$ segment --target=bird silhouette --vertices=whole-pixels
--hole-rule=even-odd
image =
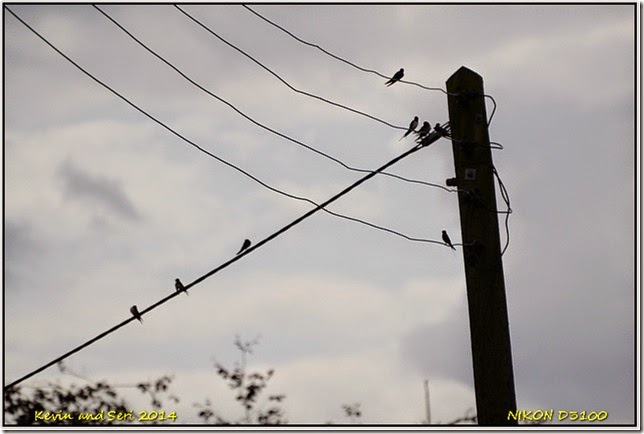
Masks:
[[[418,136],[417,141],[420,142],[427,135],[428,135],[431,129],[430,123],[428,121],[424,121],[422,126],[421,127],[416,133]]]
[[[130,311],[134,317],[142,323],[143,322],[141,317],[140,313],[139,313],[136,305],[133,305],[130,309]]]
[[[442,230],[442,239],[451,249],[456,250],[453,245],[446,231],[444,230]]]
[[[175,286],[176,292],[185,292],[187,296],[188,294],[187,290],[182,283],[179,278],[176,278],[175,281]]]
[[[439,133],[442,136],[446,136],[448,135],[447,130],[446,130],[442,127],[441,127],[440,123],[436,123],[435,128],[434,126],[435,131]]]
[[[394,74],[392,78],[388,80],[385,84],[386,86],[390,86],[396,82],[403,78],[404,74],[404,69],[402,68]]]
[[[249,239],[245,239],[241,248],[237,253],[236,255],[238,255],[251,246],[251,242]]]
[[[411,132],[415,132],[416,127],[417,128],[419,121],[419,120],[418,116],[415,116],[413,120],[411,122],[408,129],[404,135],[399,140],[399,141],[408,136]]]

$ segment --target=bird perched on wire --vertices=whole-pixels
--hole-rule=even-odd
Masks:
[[[396,72],[385,84],[386,86],[390,86],[396,82],[403,78],[404,74],[404,69],[402,68]]]
[[[437,123],[434,128],[436,132],[437,132],[443,136],[447,136],[448,134],[447,130],[446,130],[442,127],[441,127],[440,123]]]
[[[451,241],[446,231],[444,230],[442,230],[442,239],[452,250],[456,250]]]
[[[245,239],[241,248],[237,253],[236,255],[238,255],[251,246],[251,242],[249,239]]]
[[[182,283],[179,278],[176,278],[175,281],[175,286],[176,292],[185,292],[187,296],[188,294],[187,290]]]
[[[423,141],[424,137],[428,135],[431,129],[430,123],[428,121],[424,121],[423,124],[420,129],[415,133],[418,135],[417,142]]]
[[[139,313],[136,305],[133,305],[130,309],[130,311],[134,317],[142,323],[143,322],[141,317],[140,313]]]
[[[408,136],[411,132],[415,132],[415,131],[418,126],[419,120],[418,116],[415,116],[413,120],[411,122],[405,134],[399,140],[399,141]]]

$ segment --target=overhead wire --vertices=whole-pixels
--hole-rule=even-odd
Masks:
[[[254,119],[229,102],[198,83],[162,56],[145,44],[106,12],[100,8],[95,3],[92,6],[139,45],[173,70],[187,81],[205,93],[231,108],[237,113],[244,118],[255,125],[275,135],[313,152],[336,163],[349,170],[362,173],[369,173],[371,170],[354,167],[347,164],[335,157],[303,142],[293,138],[266,125]],[[418,184],[441,189],[451,193],[456,191],[435,183],[406,177],[394,173],[384,172],[381,174],[387,176],[406,182]]]
[[[304,40],[282,26],[269,19],[245,4],[240,5],[262,20],[280,30],[299,42],[303,44],[317,49],[327,55],[350,66],[363,72],[370,73],[385,79],[389,79],[392,77],[379,72],[374,69],[362,67],[342,57],[332,53],[317,44]],[[440,87],[431,87],[415,82],[402,79],[397,82],[418,87],[428,91],[439,91],[446,95],[450,95],[455,96],[459,94],[455,93],[451,93]],[[485,97],[490,99],[493,104],[493,109],[488,121],[488,127],[490,124],[493,116],[496,110],[496,102],[492,96],[488,95],[482,95]]]
[[[456,139],[454,138],[450,135],[446,136],[446,137],[450,138],[452,142],[460,144],[467,145],[482,147],[499,150],[503,150],[504,146],[500,143],[499,142],[489,141],[489,146],[474,142],[471,142],[463,140]]]
[[[262,63],[235,45],[228,41],[196,18],[184,10],[175,3],[174,7],[202,28],[225,44],[237,51],[249,59],[268,72],[290,89],[295,92],[324,102],[329,104],[349,111],[363,116],[376,121],[392,128],[402,130],[406,130],[407,126],[399,126],[395,125],[369,114],[319,96],[296,88],[289,83],[279,75]]]
[[[188,284],[184,285],[185,291],[196,285],[239,260],[287,231],[311,216],[321,210],[329,212],[325,207],[342,197],[361,184],[392,166],[403,159],[425,147],[427,147],[442,137],[439,132],[432,132],[420,143],[376,169],[367,174],[346,188],[320,204],[314,202],[308,199],[292,195],[270,186],[242,169],[211,153],[185,137],[139,107],[105,83],[90,73],[56,47],[9,8],[5,6],[6,10],[33,33],[55,51],[83,73],[141,113],[173,134],[207,155],[236,170],[267,188],[291,198],[306,201],[316,206],[315,207],[238,255],[232,258]],[[5,391],[15,386],[48,368],[107,336],[136,319],[132,316],[89,340],[5,386]],[[140,311],[140,316],[150,312],[173,298],[182,294],[175,291],[148,307]],[[502,195],[510,208],[509,197],[505,188],[495,169],[493,169],[501,187]],[[444,243],[436,240],[421,240],[427,242],[444,245]],[[334,213],[330,213],[340,217],[349,218]],[[349,219],[365,223],[357,219],[350,218]]]
[[[490,95],[484,94],[483,96],[486,98],[490,99],[493,104],[493,108],[491,113],[488,119],[487,124],[489,128],[490,125],[497,108],[497,104],[495,99]]]
[[[201,152],[239,172],[264,187],[274,192],[295,200],[303,201],[317,206],[316,202],[302,196],[298,196],[284,191],[269,185],[250,173],[220,157],[208,151],[161,121],[144,110],[92,74],[70,58],[40,34],[6,6],[4,7],[24,25],[49,46],[87,76],[111,92],[139,112],[190,145]],[[325,208],[324,211],[331,215],[368,226],[379,230],[393,234],[410,241],[442,244],[434,240],[415,237],[411,237],[398,231],[368,222],[364,220],[348,216],[335,212],[329,210]]]
[[[509,194],[505,186],[500,177],[496,168],[492,165],[492,171],[497,180],[501,194],[502,198],[506,204],[507,210],[504,212],[505,216],[504,223],[506,234],[506,242],[501,252],[501,257],[503,256],[509,246],[510,241],[509,218],[510,214],[513,213],[510,203],[510,199]]]
[[[490,148],[493,149],[503,150],[504,148],[504,147],[501,143],[490,141]]]
[[[384,79],[389,79],[392,77],[381,73],[374,69],[366,68],[358,65],[339,56],[332,53],[318,45],[307,41],[297,36],[282,26],[267,18],[249,7],[245,4],[242,4],[243,7],[261,19],[282,31],[290,36],[294,39],[303,44],[317,49],[331,57],[364,72],[374,74]],[[447,95],[449,93],[440,87],[430,87],[414,82],[401,79],[397,82],[415,86],[432,91],[440,91]]]
[[[322,203],[316,206],[299,217],[250,247],[241,253],[235,256],[188,284],[184,285],[184,291],[175,291],[148,307],[139,312],[139,318],[151,311],[222,270],[279,236],[332,203],[380,172],[439,139],[440,135],[434,133],[434,137],[423,144],[419,144],[415,146],[386,163],[379,168],[366,175]],[[30,372],[5,386],[5,391],[15,386],[72,355],[114,332],[137,318],[132,316],[125,320],[49,362]],[[6,9],[20,20],[9,8]],[[445,244],[441,242],[433,241],[438,244]]]
[[[493,164],[491,168],[493,174],[497,180],[503,201],[506,205],[506,210],[502,210],[492,209],[485,204],[478,196],[476,192],[466,189],[457,189],[458,193],[462,193],[466,195],[471,199],[476,201],[478,205],[488,211],[500,214],[505,214],[504,222],[504,226],[506,234],[506,241],[500,255],[499,262],[509,246],[510,240],[509,219],[509,215],[513,213],[513,209],[511,207],[509,194],[497,171],[496,167]],[[451,139],[452,142],[460,144],[488,147],[491,149],[504,149],[503,145],[497,142],[489,142],[490,146],[482,145],[482,144],[455,139],[451,134],[451,130],[447,130],[444,137]]]

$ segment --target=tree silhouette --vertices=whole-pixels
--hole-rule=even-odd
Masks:
[[[152,381],[131,384],[111,385],[104,381],[93,381],[75,373],[61,363],[57,366],[61,372],[82,379],[86,384],[65,386],[51,381],[40,387],[20,386],[5,389],[4,398],[5,425],[27,426],[38,425],[56,426],[129,425],[136,423],[139,415],[134,413],[134,419],[109,420],[107,412],[127,414],[131,407],[116,390],[122,388],[133,388],[149,398],[150,405],[162,415],[165,401],[179,402],[179,398],[169,392],[173,377],[166,374]],[[266,394],[267,387],[274,374],[274,368],[263,372],[248,370],[248,357],[253,354],[253,348],[259,343],[258,339],[243,341],[237,336],[233,342],[241,354],[231,369],[216,361],[214,365],[216,374],[227,383],[243,412],[243,417],[231,418],[216,411],[211,400],[193,404],[198,410],[197,416],[207,425],[283,425],[288,423],[280,404],[287,396],[283,394]],[[344,415],[353,424],[361,423],[362,411],[360,403],[342,404]],[[477,424],[477,418],[472,408],[465,415],[445,424],[452,425],[467,423]],[[173,416],[165,415],[145,422],[162,424]]]
[[[342,405],[346,417],[350,419],[352,424],[361,423],[359,422],[362,412],[360,409],[360,403],[354,403],[352,404],[346,404]]]
[[[285,399],[285,394],[278,394],[268,395],[265,402],[260,401],[260,397],[266,388],[274,373],[274,369],[270,369],[264,373],[247,371],[247,356],[253,353],[253,347],[259,343],[257,338],[251,341],[243,341],[237,336],[234,343],[240,352],[240,360],[236,362],[234,368],[228,369],[216,361],[215,366],[217,375],[227,382],[230,389],[235,392],[235,399],[242,407],[244,414],[242,418],[235,420],[227,419],[215,411],[210,400],[206,399],[204,404],[194,403],[195,407],[199,408],[198,416],[208,424],[225,425],[251,424],[264,425],[281,425],[287,423],[284,412],[278,404]],[[264,408],[267,402],[271,404],[268,408]]]
[[[61,372],[77,377],[88,383],[84,386],[72,385],[64,387],[57,383],[49,382],[43,387],[16,386],[5,390],[4,397],[5,424],[22,426],[37,425],[69,425],[73,426],[96,425],[128,424],[132,422],[130,418],[116,419],[118,414],[127,415],[130,408],[125,400],[116,391],[116,387],[134,387],[145,395],[149,395],[152,407],[161,408],[163,404],[161,400],[167,392],[173,377],[163,376],[152,382],[142,382],[130,385],[113,386],[104,381],[92,381],[69,370],[60,362],[58,367]],[[179,398],[169,394],[166,398],[179,403]],[[157,419],[149,422],[158,423],[163,422]],[[132,414],[132,419],[136,419],[139,415]],[[115,420],[110,420],[110,415],[114,416]]]

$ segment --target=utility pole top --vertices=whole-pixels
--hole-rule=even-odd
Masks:
[[[451,80],[460,78],[468,76],[478,77],[482,84],[482,78],[479,74],[472,70],[464,66],[462,66],[448,79],[448,83]]]

